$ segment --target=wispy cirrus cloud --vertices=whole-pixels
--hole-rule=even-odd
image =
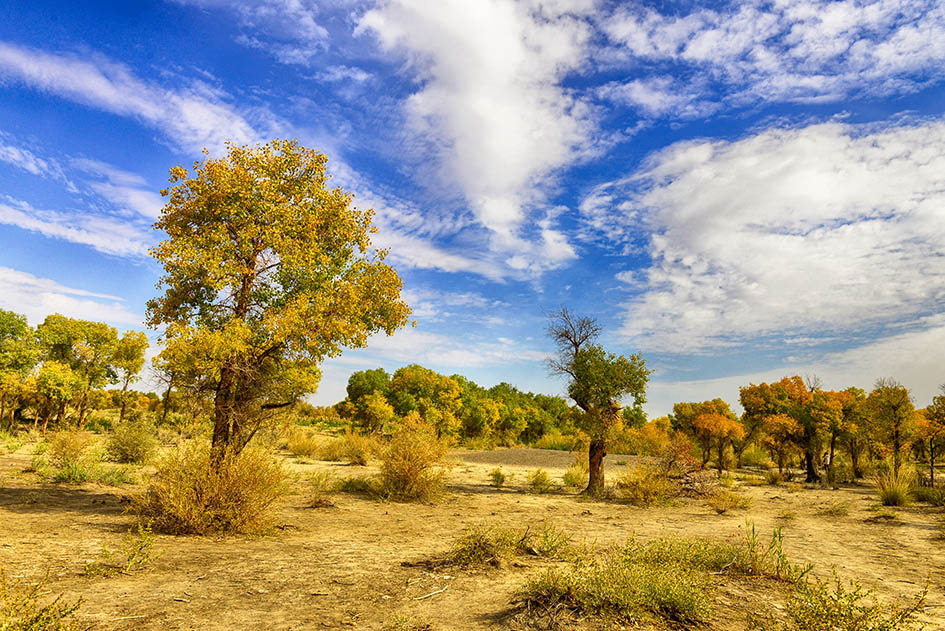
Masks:
[[[82,104],[118,115],[132,118],[156,130],[185,151],[198,152],[205,147],[219,150],[227,140],[239,143],[256,142],[268,136],[268,131],[277,124],[269,112],[261,110],[240,110],[229,102],[226,94],[204,82],[195,80],[184,86],[172,89],[138,78],[129,67],[96,54],[59,54],[0,42],[0,83],[16,82]]]
[[[106,215],[80,211],[70,212],[43,210],[37,209],[22,201],[10,200],[8,204],[0,202],[0,224],[10,225],[48,237],[88,246],[105,254],[120,256],[146,256],[153,237],[146,227],[136,223]]]
[[[675,144],[653,155],[641,171],[620,182],[597,190],[596,212],[602,217],[609,206],[614,218],[601,224],[613,230],[626,211],[648,222],[650,266],[645,272],[646,288],[629,303],[624,333],[647,349],[686,353],[750,344],[758,336],[862,332],[943,310],[945,295],[945,121],[933,120],[869,128],[835,122],[793,129],[771,129],[737,141],[692,141]]]

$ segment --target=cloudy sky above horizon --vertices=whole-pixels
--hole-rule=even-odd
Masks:
[[[816,373],[828,388],[869,387],[877,377],[891,376],[908,385],[923,406],[945,380],[945,5],[936,0],[606,2],[589,0],[322,0],[189,0],[77,3],[11,0],[0,6],[0,307],[26,314],[34,325],[53,311],[141,330],[144,308],[160,272],[146,251],[162,237],[149,228],[160,212],[168,168],[200,159],[202,148],[219,155],[224,142],[253,143],[288,136],[326,152],[335,183],[354,191],[358,204],[376,209],[378,240],[400,273],[418,325],[327,362],[316,403],[336,402],[352,370],[418,363],[488,385],[505,380],[528,390],[560,394],[564,383],[547,376],[542,360],[552,349],[543,332],[546,311],[563,305],[601,321],[608,350],[642,353],[653,370],[647,411],[665,414],[675,401],[722,397],[735,403],[739,384]]]

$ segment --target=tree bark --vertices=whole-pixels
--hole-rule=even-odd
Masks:
[[[606,454],[606,443],[604,439],[592,439],[589,445],[589,483],[584,493],[595,498],[603,491],[604,485],[603,461]]]
[[[829,460],[827,470],[827,478],[829,483],[834,484],[834,458],[836,438],[836,434],[834,431],[831,435],[830,447],[829,452]]]
[[[126,396],[129,385],[130,377],[127,377],[124,381],[121,397],[121,407],[120,411],[119,422],[123,421],[126,411],[126,407],[127,401]]]
[[[214,401],[214,426],[211,449],[213,459],[217,464],[222,460],[225,453],[234,441],[238,430],[234,413],[235,393],[238,386],[235,371],[231,366],[225,366],[221,372],[221,376]]]
[[[930,487],[935,488],[934,473],[935,455],[935,451],[934,440],[930,438],[929,442],[929,446],[930,452],[929,456],[930,464]]]
[[[724,451],[726,444],[723,439],[719,439],[718,446],[718,461],[717,466],[720,478],[724,469]]]
[[[810,483],[819,482],[821,478],[816,466],[816,455],[811,448],[806,448],[805,451],[806,478],[806,482]]]

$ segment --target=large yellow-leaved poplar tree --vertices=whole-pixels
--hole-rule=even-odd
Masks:
[[[373,210],[354,207],[352,193],[329,185],[326,155],[288,139],[257,146],[228,145],[225,156],[194,163],[192,173],[180,166],[170,169],[170,187],[161,193],[169,198],[155,226],[169,237],[151,251],[165,269],[158,286],[164,293],[148,303],[148,325],[164,328],[158,367],[175,375],[175,385],[212,400],[213,429],[212,452],[216,459],[244,448],[266,416],[318,388],[321,360],[339,354],[344,347],[362,347],[373,332],[391,333],[406,323],[411,310],[401,298],[402,280],[385,261],[386,251],[371,247]]]

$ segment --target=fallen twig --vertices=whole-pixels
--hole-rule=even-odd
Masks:
[[[440,589],[432,592],[425,595],[414,598],[414,600],[422,600],[434,596],[443,592],[448,589],[448,585]]]

